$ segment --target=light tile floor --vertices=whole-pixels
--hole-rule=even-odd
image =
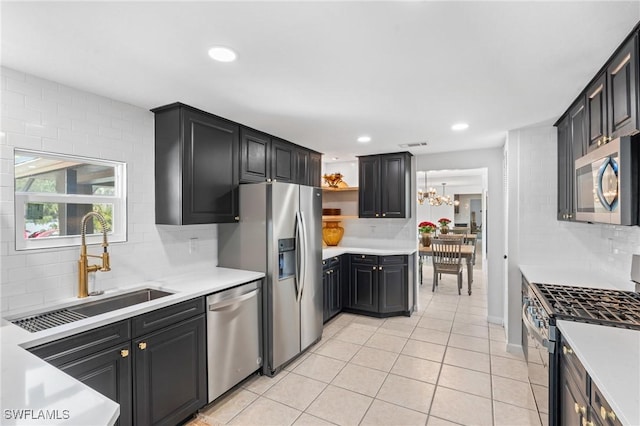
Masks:
[[[255,376],[222,400],[204,408],[195,420],[190,421],[191,426],[230,424],[247,425],[434,425],[540,425],[523,356],[506,352],[504,330],[501,326],[487,323],[486,285],[477,261],[472,295],[458,295],[454,276],[444,275],[436,292],[431,292],[432,269],[427,265],[424,269],[425,282],[419,289],[419,310],[410,317],[379,319],[349,314],[340,314],[325,325],[322,340],[275,377]]]

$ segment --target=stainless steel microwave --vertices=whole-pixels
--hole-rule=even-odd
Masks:
[[[640,189],[640,169],[639,165],[640,139],[636,137],[620,137],[580,158],[575,161],[575,172],[576,220],[597,223],[603,223],[625,225],[635,225],[640,224],[639,217]]]

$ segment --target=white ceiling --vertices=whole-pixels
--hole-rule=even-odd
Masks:
[[[476,169],[456,169],[430,170],[426,172],[426,182],[425,180],[425,171],[417,171],[416,182],[418,188],[431,187],[435,187],[438,191],[442,192],[442,183],[446,184],[447,188],[452,187],[459,187],[461,186],[482,188],[486,187],[486,180],[488,172],[486,168],[478,168]]]
[[[551,123],[564,111],[640,19],[640,1],[623,2],[271,2],[1,2],[2,65],[149,109],[173,102],[180,101],[345,160],[355,155],[404,150],[397,144],[428,141],[428,147],[409,150],[419,154],[502,146],[506,131],[542,122]],[[206,54],[209,47],[222,44],[236,49],[239,60],[229,64],[212,62]],[[468,121],[470,129],[454,134],[449,127],[457,121]],[[374,139],[368,144],[359,144],[354,140],[365,133]]]

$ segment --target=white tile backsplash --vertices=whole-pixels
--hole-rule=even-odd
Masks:
[[[618,280],[629,280],[632,253],[640,253],[640,226],[615,226],[611,225],[563,222],[556,219],[557,203],[557,141],[556,130],[552,127],[525,129],[509,132],[509,143],[518,142],[518,212],[519,264],[563,266],[596,271],[603,271]]]
[[[13,185],[13,148],[24,148],[124,161],[128,168],[128,242],[110,244],[112,272],[96,274],[96,286],[100,289],[116,288],[217,263],[217,225],[171,226],[155,225],[154,188],[154,117],[150,111],[8,68],[2,67],[0,73],[2,85],[0,130],[5,134],[1,137],[0,156],[0,262],[2,273],[0,283],[0,307],[3,315],[28,307],[34,308],[74,296],[76,291],[78,247],[15,252]],[[189,253],[189,238],[198,238],[197,251]],[[90,247],[90,252],[96,251],[97,247]]]

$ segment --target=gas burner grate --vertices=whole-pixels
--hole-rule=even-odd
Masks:
[[[565,319],[590,322],[627,328],[640,329],[640,294],[634,292],[604,289],[565,286],[550,284],[541,284],[535,283],[535,289],[548,308],[548,313],[558,319]]]

